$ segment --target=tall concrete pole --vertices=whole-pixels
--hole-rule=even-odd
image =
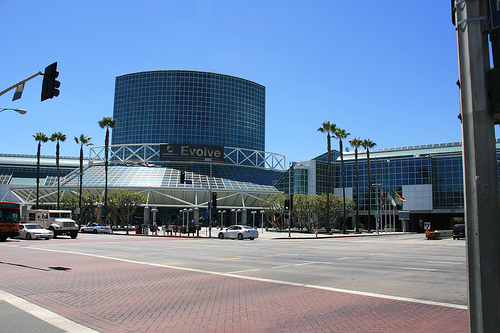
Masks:
[[[457,40],[461,102],[461,108],[465,194],[465,205],[467,252],[467,265],[469,288],[469,332],[500,332],[500,206],[493,113],[490,99],[488,95],[490,66],[488,36],[488,19],[489,15],[488,0],[457,0],[455,21],[457,29]]]

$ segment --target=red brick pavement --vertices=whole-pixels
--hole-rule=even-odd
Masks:
[[[59,253],[19,247],[3,247],[0,256],[0,277],[1,289],[100,332],[366,332],[468,332],[467,311],[462,309],[372,297],[306,287],[246,279],[108,259],[82,255]]]

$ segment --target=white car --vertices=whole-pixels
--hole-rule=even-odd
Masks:
[[[83,233],[87,232],[92,233],[104,233],[111,234],[112,232],[111,228],[102,224],[96,223],[92,223],[86,226],[82,227],[81,226],[80,232]]]
[[[259,235],[257,230],[251,227],[243,225],[233,225],[219,232],[218,237],[220,239],[228,238],[235,239],[237,239],[236,238],[240,240],[247,239],[254,240],[252,239],[258,238]]]
[[[53,232],[49,230],[43,228],[37,224],[20,224],[19,229],[19,234],[16,238],[21,238],[29,240],[32,239],[36,239],[43,238],[47,240],[53,237]]]

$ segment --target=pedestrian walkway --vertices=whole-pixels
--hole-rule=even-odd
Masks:
[[[0,285],[4,291],[78,324],[99,332],[313,332],[454,332],[467,332],[467,310],[462,307],[457,307],[385,298],[326,289],[315,288],[311,286],[286,284],[270,281],[197,271],[152,264],[132,262],[121,259],[44,250],[27,247],[4,246],[0,255]]]
[[[325,238],[356,237],[394,235],[408,234],[409,233],[397,232],[365,232],[356,234],[352,231],[346,234],[336,232],[331,234],[319,233],[317,234],[313,233],[299,232],[295,230],[281,230],[257,228],[260,239],[302,239]],[[129,231],[129,235],[145,236],[176,237],[197,237],[192,234],[181,234],[180,232],[172,234],[165,232],[163,232],[162,228],[156,233],[147,232],[149,234],[137,234],[133,231]],[[198,234],[198,237],[205,238],[211,236],[212,238],[216,238],[221,228],[215,227],[211,228],[211,230],[207,227],[202,227]],[[127,234],[123,231],[115,231],[114,234]]]

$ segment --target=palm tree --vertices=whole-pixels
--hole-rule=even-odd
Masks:
[[[343,209],[344,213],[343,222],[343,230],[345,233],[346,229],[346,223],[347,219],[345,191],[345,170],[343,156],[343,144],[342,139],[345,139],[348,135],[349,137],[350,133],[348,133],[343,129],[337,128],[334,132],[334,137],[338,139],[339,139],[339,143],[341,162],[342,181],[343,195]]]
[[[39,132],[37,134],[33,136],[38,143],[37,158],[37,178],[36,182],[37,186],[36,195],[36,209],[38,209],[39,205],[39,189],[40,169],[40,162],[41,148],[41,144],[42,142],[46,142],[50,139],[43,133]]]
[[[80,171],[79,175],[80,179],[79,186],[79,202],[78,206],[80,211],[79,212],[78,217],[81,218],[82,196],[83,172],[83,158],[84,160],[83,147],[84,145],[89,146],[93,144],[91,142],[90,144],[91,137],[86,136],[83,134],[81,134],[80,137],[74,137],[75,142],[81,146],[80,149]]]
[[[59,211],[60,207],[60,182],[59,163],[60,143],[60,142],[64,142],[66,139],[66,135],[61,133],[62,132],[56,132],[49,138],[52,142],[56,141],[56,156],[57,176],[57,182],[58,186],[57,197],[57,208]]]
[[[327,182],[327,203],[326,205],[327,209],[326,227],[328,233],[330,230],[330,195],[331,173],[331,136],[337,129],[336,123],[330,123],[330,121],[326,121],[322,123],[322,127],[321,127],[316,130],[322,133],[327,133],[327,159],[328,163]]]
[[[371,185],[370,165],[369,154],[369,149],[374,147],[375,145],[376,147],[376,143],[372,142],[368,137],[368,139],[364,139],[361,144],[366,150],[367,158],[367,165],[368,185],[368,221],[367,226],[368,230],[370,230],[371,220]]]
[[[359,195],[359,180],[358,159],[358,148],[362,143],[361,139],[356,137],[348,141],[351,145],[351,146],[355,148],[355,162],[356,184],[356,194],[357,198],[356,211],[356,217],[355,232],[359,232],[359,200],[360,202]]]
[[[103,117],[103,119],[98,122],[99,126],[104,129],[105,127],[106,129],[105,144],[105,178],[104,207],[104,212],[105,220],[107,220],[107,201],[108,173],[108,159],[109,137],[109,128],[113,128],[117,125],[117,121],[112,119],[112,117]]]

